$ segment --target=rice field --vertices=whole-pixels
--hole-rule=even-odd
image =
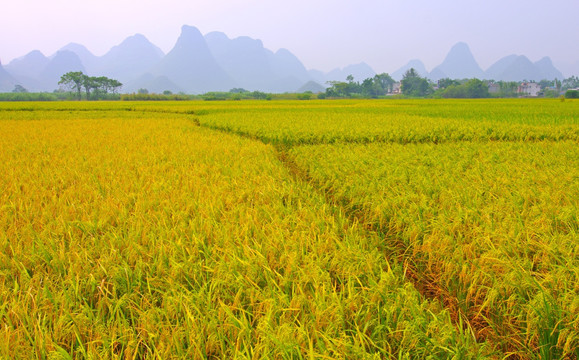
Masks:
[[[523,100],[375,100],[305,101],[0,103],[0,359],[573,359],[579,357],[579,101]]]

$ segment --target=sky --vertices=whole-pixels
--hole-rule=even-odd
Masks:
[[[11,0],[3,4],[0,14],[0,60],[4,64],[33,50],[41,50],[47,57],[70,42],[83,44],[96,55],[102,55],[129,36],[140,33],[167,53],[178,39],[182,25],[196,26],[203,34],[213,31],[225,32],[230,38],[246,36],[262,40],[266,48],[274,51],[285,47],[298,57],[308,69],[329,70],[366,61],[376,72],[393,72],[413,58],[422,60],[429,71],[442,62],[452,46],[461,41],[467,43],[480,66],[485,69],[504,56],[512,54],[526,55],[532,62],[549,55],[556,66],[579,65],[579,20],[579,0],[412,0],[294,0],[290,1],[268,0],[163,0]]]

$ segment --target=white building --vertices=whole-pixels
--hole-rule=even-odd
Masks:
[[[536,83],[524,82],[519,85],[517,92],[523,96],[536,97],[538,96],[541,90],[540,84]]]
[[[390,94],[394,95],[401,94],[401,82],[397,82],[393,84],[391,93]]]

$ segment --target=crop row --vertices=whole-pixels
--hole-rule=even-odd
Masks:
[[[466,105],[464,101],[393,101],[375,101],[313,102],[308,106],[293,102],[282,102],[266,106],[230,105],[217,109],[207,108],[199,109],[201,125],[259,139],[264,142],[289,146],[306,144],[357,143],[383,142],[388,143],[441,143],[463,141],[508,141],[579,140],[579,102],[517,100],[504,101],[472,101]]]
[[[579,148],[575,141],[533,143],[513,142],[435,144],[354,144],[303,146],[291,149],[289,153],[315,186],[333,202],[339,205],[362,225],[376,232],[383,239],[379,247],[386,256],[398,259],[399,264],[406,264],[409,275],[424,295],[441,300],[450,311],[456,322],[461,321],[473,329],[479,340],[485,340],[503,353],[531,359],[535,354],[542,359],[578,356],[579,350],[579,211]]]
[[[425,299],[404,277],[404,267],[378,251],[382,238],[347,219],[306,184],[295,182],[279,161],[273,146],[198,127],[190,116],[136,111],[80,111],[75,104],[64,104],[71,109],[0,111],[0,252],[0,358],[303,358],[307,357],[366,358],[372,354],[385,358],[471,358],[482,356],[485,345],[476,343],[472,333],[456,328],[441,303]]]

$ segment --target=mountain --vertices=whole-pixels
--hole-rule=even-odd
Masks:
[[[275,78],[270,82],[269,91],[276,92],[292,92],[297,90],[298,88],[311,79],[307,70],[300,60],[288,50],[283,48],[274,53],[270,51],[268,55],[272,70]]]
[[[362,63],[350,65],[345,67],[341,69],[334,69],[325,75],[326,81],[346,81],[347,76],[352,75],[355,81],[361,82],[368,78],[374,77],[377,73],[367,64],[363,62]]]
[[[58,51],[70,51],[74,53],[78,56],[87,72],[91,75],[97,75],[95,72],[95,67],[97,67],[100,59],[89,51],[86,47],[80,44],[74,43],[70,43],[65,46]]]
[[[533,80],[536,76],[536,70],[534,64],[525,56],[520,55],[516,57],[510,65],[500,74],[499,74],[495,80],[512,81]]]
[[[17,82],[4,68],[0,62],[0,92],[11,92],[14,88],[14,87],[17,83]]]
[[[309,69],[311,70],[308,70],[308,74],[313,80],[314,81],[320,84],[324,84],[327,82],[326,75],[323,71],[313,69]]]
[[[62,75],[68,72],[75,71],[80,71],[85,72],[85,69],[78,55],[70,51],[58,51],[39,75],[38,78],[41,88],[38,90],[45,91],[53,91],[59,87],[58,83]]]
[[[417,59],[413,59],[403,66],[391,74],[391,76],[394,80],[398,81],[402,80],[402,79],[404,75],[409,69],[413,68],[417,71],[419,75],[423,77],[427,77],[428,76],[428,72],[425,67],[425,66],[421,61]]]
[[[459,42],[453,46],[442,63],[438,66],[434,68],[429,76],[431,80],[436,81],[444,77],[448,77],[454,79],[479,78],[479,79],[483,78],[484,74],[482,70],[474,58],[467,44],[462,42]]]
[[[512,65],[517,59],[518,55],[511,55],[504,57],[499,60],[489,67],[485,72],[485,78],[487,79],[498,80],[496,81],[502,80],[503,75]]]
[[[554,67],[549,57],[546,57],[534,63],[533,63],[525,56],[510,55],[501,59],[491,66],[485,73],[485,77],[488,79],[507,81],[521,81],[525,80],[532,81],[539,81],[544,79],[551,80],[556,79],[554,78],[562,79],[563,77],[562,73]]]
[[[50,60],[39,51],[38,50],[34,50],[24,56],[18,58],[11,61],[5,68],[9,72],[14,76],[18,77],[22,76],[27,77],[38,77],[40,74],[48,64]]]
[[[275,52],[265,48],[260,40],[244,36],[231,39],[224,33],[212,32],[203,36],[197,28],[184,25],[173,49],[166,55],[143,35],[137,34],[129,37],[102,56],[96,56],[80,44],[70,43],[49,58],[36,50],[12,61],[2,69],[2,84],[21,84],[30,91],[51,91],[57,88],[61,75],[71,71],[82,71],[91,76],[106,76],[123,82],[123,91],[136,91],[142,87],[154,92],[169,90],[173,92],[200,93],[211,91],[227,91],[233,88],[271,92],[320,91],[328,81],[346,81],[347,76],[352,75],[359,83],[377,73],[365,62],[335,69],[327,73],[316,70],[308,70],[298,58],[288,50],[282,48]],[[467,44],[458,43],[452,47],[442,63],[429,73],[420,60],[412,60],[390,75],[396,80],[401,80],[406,71],[413,67],[421,76],[435,80],[447,77],[455,79],[473,78],[514,81],[563,78],[563,74],[553,64],[548,56],[534,63],[524,56],[510,55],[499,60],[483,72],[474,58]],[[563,69],[566,76],[579,75],[579,63],[573,64],[569,63]]]
[[[140,34],[136,34],[127,38],[120,44],[110,49],[106,54],[99,58],[93,72],[99,76],[105,76],[116,79],[124,83],[135,80],[148,71],[162,60],[164,54],[161,49],[154,45],[144,36]]]
[[[299,93],[303,93],[309,91],[313,93],[318,93],[325,92],[326,88],[320,84],[314,81],[310,81],[300,87],[297,91]]]
[[[174,47],[152,70],[153,75],[161,76],[164,75],[172,82],[187,92],[194,93],[201,93],[211,91],[226,91],[237,86],[233,80],[219,65],[213,56],[209,48],[205,39],[197,28],[189,26],[183,26],[181,33]]]
[[[233,79],[240,87],[249,90],[256,90],[265,89],[275,76],[271,62],[271,51],[265,49],[261,41],[244,36],[233,39],[229,39],[224,33],[218,32],[212,32],[205,35],[205,39],[212,54],[218,63]]]
[[[541,78],[531,79],[538,81],[545,79],[552,80],[556,78],[559,79],[563,79],[563,74],[559,70],[555,68],[550,58],[549,57],[545,57],[540,60],[534,63],[535,67],[537,70],[537,75],[541,74]]]

